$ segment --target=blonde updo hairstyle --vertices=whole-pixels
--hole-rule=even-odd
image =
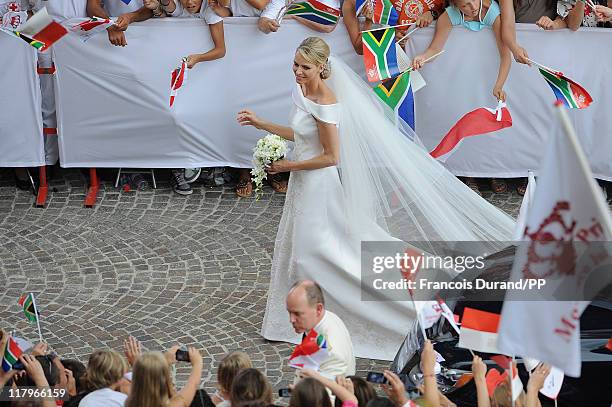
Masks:
[[[331,75],[331,66],[329,61],[330,49],[327,43],[322,39],[318,37],[308,37],[299,46],[297,50],[301,55],[305,59],[309,62],[318,66],[323,66],[323,69],[319,76],[323,79],[328,79]]]

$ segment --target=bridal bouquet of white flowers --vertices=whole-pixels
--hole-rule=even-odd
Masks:
[[[267,178],[266,167],[270,164],[284,157],[288,150],[287,142],[279,136],[274,134],[268,134],[258,141],[253,153],[253,167],[251,171],[252,180],[255,184],[255,197],[257,201],[262,196],[263,180]]]

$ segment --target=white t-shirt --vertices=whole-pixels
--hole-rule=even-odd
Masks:
[[[72,18],[82,18],[87,17],[87,13],[86,8],[87,4],[87,0],[29,0],[32,10],[37,11],[45,7],[50,16],[56,20],[61,22],[61,21]]]
[[[199,12],[193,14],[184,9],[178,0],[175,0],[176,8],[172,14],[171,12],[171,17],[181,17],[179,18],[193,17],[202,19],[209,25],[213,25],[223,21],[223,18],[216,14],[213,10],[208,7],[208,0],[203,0],[201,8]]]
[[[79,407],[123,407],[127,398],[126,394],[112,390],[109,388],[104,388],[92,392],[83,398],[79,403]]]
[[[230,9],[234,17],[259,17],[263,12],[252,6],[245,0],[230,0]]]
[[[103,0],[103,6],[106,11],[110,17],[117,17],[123,14],[136,11],[143,7],[143,3],[142,0],[130,0],[129,4],[125,4],[122,0]]]

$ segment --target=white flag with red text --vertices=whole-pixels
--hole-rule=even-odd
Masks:
[[[587,161],[563,107],[557,106],[561,124],[556,132],[551,136],[539,175],[538,185],[528,214],[523,244],[517,248],[510,281],[531,278],[543,278],[547,283],[537,292],[538,300],[527,299],[516,292],[507,291],[498,332],[498,347],[502,353],[537,359],[556,367],[569,376],[579,377],[581,369],[579,317],[591,300],[584,295],[586,282],[590,275],[610,259],[609,249],[599,242],[612,241],[612,222],[609,209],[593,177]]]

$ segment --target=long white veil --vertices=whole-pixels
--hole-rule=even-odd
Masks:
[[[423,241],[482,241],[493,250],[501,249],[505,242],[511,241],[516,222],[508,215],[472,191],[419,146],[406,137],[416,135],[407,126],[400,129],[390,117],[393,113],[375,94],[366,83],[339,58],[331,56],[331,76],[326,82],[334,92],[340,105],[341,113],[339,129],[341,152],[339,164],[347,212],[351,226],[358,235],[369,236],[373,220],[392,237],[406,242]]]

